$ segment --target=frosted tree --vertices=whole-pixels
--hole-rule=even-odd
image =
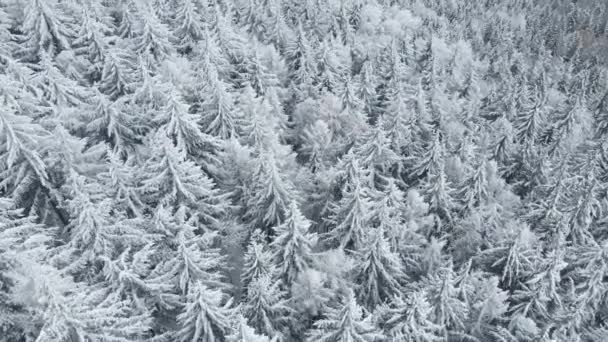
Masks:
[[[377,228],[368,232],[363,245],[360,251],[359,261],[354,270],[358,296],[368,309],[372,310],[378,305],[386,301],[391,299],[402,290],[402,282],[406,277],[402,270],[403,268],[399,255],[391,250],[388,242],[381,228]]]
[[[345,187],[341,199],[331,210],[331,215],[329,219],[332,226],[331,231],[327,233],[326,238],[334,243],[338,244],[342,248],[354,249],[357,250],[363,246],[364,232],[369,229],[370,219],[370,197],[369,190],[359,177],[349,180]]]
[[[374,114],[376,109],[375,107],[377,103],[376,86],[376,81],[373,67],[372,63],[368,58],[363,64],[361,68],[359,87],[357,94],[362,100],[365,112],[369,115]]]
[[[136,185],[135,166],[135,160],[131,158],[122,162],[120,155],[112,152],[108,152],[107,161],[107,170],[98,174],[98,179],[105,189],[108,196],[114,201],[114,205],[123,210],[129,215],[136,217],[141,217],[144,206]]]
[[[309,333],[308,341],[336,342],[357,341],[374,341],[382,339],[383,335],[375,328],[371,321],[371,315],[364,316],[363,310],[356,302],[354,293],[349,290],[337,308],[328,308],[323,318],[314,324],[314,329]]]
[[[40,300],[45,306],[44,312],[42,316],[43,324],[37,337],[37,341],[64,341],[76,337],[85,340],[124,340],[145,338],[150,328],[151,322],[150,317],[129,309],[128,303],[102,289],[87,290],[76,284],[71,284],[65,279],[59,285],[53,284],[41,284],[41,296]],[[68,290],[68,286],[72,286],[72,291]]]
[[[169,31],[165,25],[161,23],[151,6],[152,5],[142,5],[139,9],[141,14],[140,18],[143,22],[142,33],[134,38],[135,45],[134,48],[137,53],[141,55],[150,55],[156,63],[162,62],[162,61],[173,53],[173,47],[169,41]]]
[[[177,2],[175,4],[175,8],[171,9],[174,11],[172,22],[173,30],[173,34],[175,37],[177,46],[179,51],[186,54],[191,52],[197,44],[203,37],[203,18],[199,11],[200,11],[197,2],[190,0]]]
[[[78,56],[83,56],[88,62],[86,74],[91,80],[96,81],[100,78],[104,63],[106,52],[109,48],[109,42],[107,37],[112,31],[110,24],[110,19],[103,7],[95,7],[91,6],[90,9],[86,7],[82,9],[81,19],[78,30],[77,37],[72,43],[74,49],[74,53]]]
[[[254,162],[254,167],[250,182],[250,188],[246,190],[245,198],[248,209],[245,217],[254,225],[262,227],[266,230],[283,222],[288,214],[290,204],[297,196],[293,183],[287,178],[285,173],[280,168],[280,163],[271,152],[263,151]]]
[[[81,86],[76,80],[66,77],[49,55],[43,52],[38,56],[40,60],[36,67],[39,70],[30,81],[39,88],[40,96],[49,103],[56,105],[61,109],[66,107],[77,106],[83,103],[89,96],[87,89]]]
[[[454,197],[456,191],[453,187],[451,182],[447,178],[445,171],[445,167],[441,159],[438,163],[438,169],[427,175],[422,184],[421,194],[422,193],[427,196],[431,211],[435,213],[448,222],[452,221],[452,210],[456,209],[457,207]]]
[[[182,342],[193,341],[213,342],[218,341],[224,341],[230,332],[232,315],[234,315],[234,310],[230,308],[231,304],[231,300],[227,300],[225,294],[219,290],[211,289],[207,287],[201,282],[195,282],[188,290],[186,302],[184,309],[177,317],[179,324],[179,328],[175,333],[175,339]]]
[[[307,85],[312,83],[312,79],[315,74],[315,68],[312,61],[313,56],[312,48],[306,36],[306,32],[302,29],[302,24],[300,23],[294,39],[286,46],[286,54],[293,77],[294,82],[299,85]]]
[[[226,341],[231,342],[271,342],[267,336],[257,334],[253,328],[249,326],[246,319],[240,315],[236,318],[237,324],[235,328],[233,329],[233,333],[226,337]]]
[[[28,0],[23,11],[24,16],[20,29],[23,35],[20,39],[21,43],[19,54],[25,61],[37,61],[40,53],[46,53],[52,56],[56,55],[62,51],[70,48],[70,41],[74,34],[73,28],[74,20],[69,16],[70,12],[64,12],[65,8],[55,1]]]
[[[29,302],[27,296],[32,294],[27,292],[28,286],[31,286],[36,268],[31,266],[36,264],[47,252],[44,243],[50,238],[45,231],[43,226],[35,223],[35,217],[22,215],[22,210],[16,209],[12,201],[5,198],[0,198],[0,285],[0,331],[6,339],[20,339],[27,335],[35,333],[35,313],[29,310],[33,309],[30,305],[36,301]]]
[[[146,162],[142,174],[143,180],[141,190],[142,196],[149,204],[160,203],[174,207],[185,206],[199,210],[200,217],[207,223],[212,223],[225,211],[225,204],[222,196],[216,188],[214,182],[204,173],[200,167],[186,157],[183,151],[174,146],[165,136],[157,134],[154,138],[154,152]]]
[[[269,2],[268,9],[269,15],[266,21],[268,23],[265,25],[266,31],[264,36],[264,40],[272,44],[279,50],[283,51],[283,50],[291,39],[294,34],[293,30],[287,23],[283,11],[283,0],[271,0]]]
[[[40,125],[32,122],[31,118],[20,114],[20,109],[14,101],[2,105],[0,112],[0,130],[1,134],[0,157],[2,161],[0,168],[2,179],[0,183],[5,192],[14,199],[19,206],[27,203],[20,203],[26,199],[26,194],[30,191],[32,186],[46,186],[48,179],[46,166],[39,153],[38,149],[50,134]]]
[[[191,292],[192,287],[227,288],[222,273],[224,267],[225,259],[219,254],[219,250],[213,247],[214,233],[197,234],[198,227],[194,217],[186,217],[185,210],[180,210],[172,218],[166,209],[159,208],[155,218],[155,227],[159,234],[164,237],[164,241],[160,241],[156,249],[163,258],[155,258],[150,261],[158,263],[150,273],[146,281],[156,300],[164,307],[170,309],[182,303],[183,296]]]
[[[279,265],[279,276],[285,281],[286,285],[291,284],[298,276],[302,272],[311,267],[313,259],[313,249],[317,241],[317,235],[309,232],[310,227],[310,223],[301,213],[296,202],[292,201],[289,206],[284,222],[275,228],[275,237],[271,245],[274,251],[275,264]]]
[[[132,0],[122,0],[116,2],[115,7],[115,14],[114,14],[116,22],[115,27],[117,36],[124,39],[130,39],[134,37],[138,34],[138,30],[140,26],[139,21],[139,14],[137,8]]]
[[[382,175],[386,174],[389,170],[392,167],[399,163],[400,157],[391,149],[390,142],[382,128],[375,126],[362,133],[359,143],[354,146],[353,151],[360,163],[361,167],[368,168],[373,172]]]
[[[104,64],[101,73],[101,77],[99,83],[99,90],[110,97],[113,100],[121,96],[132,92],[136,82],[138,80],[137,69],[135,65],[135,61],[132,54],[127,50],[119,48],[111,48],[108,52],[104,59]]]
[[[86,116],[87,121],[86,128],[86,132],[96,137],[90,140],[94,142],[104,141],[109,143],[113,151],[120,153],[125,153],[133,149],[139,138],[139,136],[137,126],[143,126],[138,123],[136,118],[124,112],[122,107],[115,103],[111,103],[106,96],[98,92],[95,97],[97,103]]]
[[[267,93],[270,87],[275,87],[279,85],[279,80],[275,74],[267,67],[259,54],[260,45],[259,42],[254,42],[251,53],[246,56],[245,67],[245,73],[244,78],[256,92],[257,96],[261,96]]]
[[[530,231],[528,227],[525,226],[517,229],[511,228],[511,232],[506,231],[504,237],[499,237],[496,245],[480,254],[485,256],[487,262],[492,262],[491,267],[497,267],[501,270],[502,275],[501,279],[506,286],[512,286],[520,281],[520,279],[525,278],[532,269],[538,257],[537,238],[534,233]]]
[[[291,309],[287,304],[286,293],[279,288],[279,283],[274,281],[267,276],[261,276],[249,283],[243,305],[243,315],[248,319],[250,324],[257,332],[282,341],[288,332],[287,329],[290,319]]]
[[[424,291],[415,291],[408,295],[405,299],[398,297],[393,301],[390,307],[384,308],[378,313],[381,324],[391,338],[410,341],[423,342],[441,341],[443,338],[440,331],[441,327],[432,321],[432,308],[428,302],[427,295]]]
[[[179,93],[174,90],[169,90],[165,107],[161,108],[158,114],[155,118],[155,123],[160,125],[159,130],[172,140],[177,149],[184,151],[191,155],[200,155],[202,151],[199,150],[206,148],[215,147],[214,139],[201,132],[198,123],[198,119],[197,115],[189,113],[189,109],[187,104],[183,100]]]
[[[521,287],[514,292],[511,298],[514,303],[512,311],[525,317],[532,317],[536,322],[548,321],[549,324],[554,323],[556,316],[563,308],[564,300],[560,284],[562,277],[560,273],[565,269],[567,265],[564,259],[564,249],[559,247],[554,251],[547,254],[546,259],[541,260],[535,268],[533,275],[524,282],[521,283]]]
[[[433,274],[423,280],[422,285],[428,292],[428,301],[432,309],[433,322],[440,326],[444,336],[463,334],[469,313],[468,303],[464,301],[460,294],[460,290],[457,285],[458,276],[451,268],[451,263],[448,263],[448,267],[443,267]]]
[[[154,288],[147,283],[146,278],[151,268],[151,255],[155,252],[150,242],[143,242],[147,244],[140,248],[126,248],[117,258],[113,259],[106,257],[99,258],[103,261],[103,272],[104,280],[101,284],[113,294],[125,299],[131,308],[144,315],[151,316],[152,312],[150,302],[153,294]],[[136,242],[131,245],[135,246]]]
[[[206,72],[206,79],[201,92],[206,95],[202,98],[202,102],[197,106],[195,112],[201,116],[201,125],[205,133],[225,139],[240,135],[240,119],[235,108],[233,96],[230,92],[230,85],[221,80],[215,67],[210,67]]]
[[[332,92],[335,91],[341,79],[344,72],[343,62],[334,47],[335,43],[327,38],[320,44],[316,58],[317,64],[318,75],[316,75],[316,82],[320,90],[324,90]],[[340,92],[343,103],[349,104],[353,104],[355,100],[355,86],[348,77],[344,83]],[[356,106],[344,106],[345,110],[348,110]]]
[[[62,233],[69,237],[64,256],[67,260],[62,261],[71,264],[72,272],[77,272],[83,275],[91,272],[100,261],[99,257],[111,257],[120,244],[119,236],[123,233],[117,224],[121,213],[112,213],[111,202],[106,198],[95,200],[102,192],[100,184],[87,179],[70,169],[64,189],[68,197],[65,202],[66,208],[71,220]],[[128,236],[129,232],[125,230],[124,242],[133,237]],[[84,269],[91,266],[89,270]]]
[[[272,279],[277,275],[277,267],[272,253],[264,240],[267,238],[264,235],[260,230],[255,230],[252,235],[246,251],[244,255],[243,266],[243,270],[241,276],[241,285],[246,289],[251,281],[261,277],[268,277]]]

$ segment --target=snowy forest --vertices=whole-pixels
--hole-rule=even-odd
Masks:
[[[411,341],[416,342],[608,342],[608,2],[595,0],[0,0],[0,342],[288,342],[292,341],[333,342]]]

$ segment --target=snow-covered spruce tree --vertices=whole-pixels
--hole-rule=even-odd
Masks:
[[[58,2],[54,0],[50,1],[38,0],[29,0],[24,4],[23,13],[24,17],[20,18],[21,25],[19,29],[22,34],[19,38],[20,48],[17,54],[22,60],[33,62],[37,61],[41,53],[46,53],[54,57],[60,52],[70,48],[70,40],[75,36],[74,28],[75,18],[71,17],[70,5]]]
[[[162,133],[156,133],[153,138],[154,149],[151,156],[146,162],[141,176],[142,180],[141,193],[143,199],[151,205],[159,203],[176,209],[183,205],[197,211],[197,215],[207,224],[211,224],[226,210],[226,204],[223,199],[224,195],[220,194],[214,183],[203,171],[199,166],[186,157],[185,151],[179,149]]]
[[[393,297],[402,291],[402,283],[405,277],[401,260],[398,254],[391,250],[382,228],[376,228],[366,233],[366,237],[363,246],[359,252],[358,261],[354,271],[355,276],[354,281],[357,286],[357,294],[363,304],[372,311],[378,305],[386,301],[391,301]]]
[[[225,337],[227,342],[271,342],[267,336],[257,334],[254,329],[247,324],[247,320],[243,316],[239,315],[236,319],[237,322],[236,327],[233,328],[233,333]]]
[[[297,199],[297,193],[291,180],[287,178],[285,173],[281,168],[281,161],[277,160],[272,151],[262,151],[254,161],[253,170],[248,188],[245,194],[245,202],[248,209],[244,217],[253,225],[262,228],[270,233],[269,229],[282,223],[288,214],[290,205],[292,201]]]
[[[135,65],[136,60],[134,54],[130,51],[126,49],[118,47],[114,47],[109,49],[104,59],[104,63],[101,72],[101,77],[98,84],[99,90],[114,100],[121,96],[132,92],[138,79],[138,71]]]
[[[347,293],[336,308],[328,308],[323,318],[314,324],[314,329],[309,333],[308,341],[334,342],[361,341],[369,342],[383,339],[382,333],[371,323],[372,317],[364,311],[356,302],[354,293],[349,289]]]
[[[202,281],[197,281],[188,288],[188,292],[184,309],[177,317],[180,326],[173,336],[176,340],[181,342],[196,341],[211,342],[220,341],[224,341],[230,333],[231,327],[231,322],[235,313],[231,307],[232,303],[221,290],[208,288]]]
[[[85,74],[88,80],[94,82],[100,80],[106,54],[109,47],[109,41],[108,37],[112,31],[111,22],[107,8],[102,6],[91,6],[91,10],[88,8],[83,8],[78,28],[77,37],[72,43],[75,56],[82,56],[86,61],[86,69]]]
[[[397,297],[389,306],[380,308],[378,314],[378,319],[382,327],[391,338],[399,340],[427,342],[440,341],[444,339],[441,333],[441,326],[432,321],[432,309],[428,301],[426,292],[422,290],[410,293],[406,298]]]
[[[311,267],[313,260],[313,250],[317,241],[317,234],[309,232],[310,226],[310,221],[303,216],[296,202],[292,201],[289,206],[284,222],[274,228],[275,236],[271,246],[274,252],[275,265],[279,265],[279,277],[289,286],[298,276],[302,272]]]
[[[291,309],[287,304],[286,292],[281,290],[279,283],[267,276],[261,276],[256,278],[247,285],[247,292],[242,304],[243,314],[248,320],[250,325],[259,333],[281,341],[287,339],[291,313]]]
[[[173,13],[172,14],[171,24],[176,45],[179,52],[186,54],[190,53],[201,39],[203,38],[203,16],[201,15],[199,6],[196,1],[187,0],[185,1],[180,1],[175,3],[172,9]]]
[[[142,33],[133,38],[135,44],[134,49],[138,54],[151,57],[156,63],[160,63],[166,58],[170,56],[174,53],[174,48],[169,41],[170,34],[168,28],[160,21],[151,5],[144,2],[137,2],[141,20],[143,21]]]
[[[125,108],[118,103],[111,103],[108,98],[103,93],[97,92],[95,99],[96,103],[85,116],[87,122],[86,127],[86,132],[92,135],[91,142],[96,143],[103,141],[109,143],[113,151],[119,154],[132,152],[136,143],[140,140],[139,133],[143,129],[138,129],[142,124],[138,122],[137,117],[125,112]]]
[[[35,275],[30,273],[36,271],[35,265],[43,255],[47,253],[45,243],[50,237],[43,226],[35,223],[35,217],[22,215],[22,210],[14,208],[13,201],[1,197],[0,202],[0,312],[0,332],[6,340],[19,340],[28,336],[35,336],[38,318],[35,309],[35,298],[27,298],[28,295],[33,297],[33,293],[28,293],[28,284],[31,288]],[[16,295],[21,294],[20,298]]]
[[[371,205],[372,189],[370,189],[369,173],[360,167],[356,158],[347,156],[345,159],[350,159],[349,168],[343,171],[342,177],[345,181],[342,191],[342,197],[339,202],[334,204],[331,210],[328,220],[331,226],[331,230],[324,236],[331,244],[338,245],[342,248],[358,250],[362,245],[365,231],[370,227],[371,215],[370,209]]]
[[[244,255],[243,266],[243,270],[241,276],[241,284],[243,288],[247,289],[248,285],[254,280],[261,277],[267,277],[274,279],[277,275],[277,266],[274,261],[273,255],[268,246],[266,240],[267,237],[259,230],[255,230],[252,234],[248,245]]]

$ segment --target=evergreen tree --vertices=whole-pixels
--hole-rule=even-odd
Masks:
[[[371,316],[365,316],[361,307],[357,305],[353,291],[349,290],[338,308],[329,308],[322,319],[314,323],[315,328],[310,334],[309,341],[334,341],[338,342],[353,341],[374,341],[383,338],[382,334],[378,332],[371,322]]]
[[[403,267],[399,255],[390,250],[389,242],[384,238],[382,228],[377,228],[368,233],[363,247],[361,251],[359,265],[356,266],[355,274],[355,283],[359,285],[358,292],[358,296],[367,307],[373,309],[378,305],[386,301],[391,299],[402,290],[401,282],[404,280],[405,276],[402,271]]]
[[[203,19],[196,2],[189,0],[185,1],[180,1],[175,3],[174,13],[172,18],[173,30],[173,34],[175,37],[177,46],[179,51],[187,54],[192,51],[197,44],[203,37]]]
[[[208,288],[200,281],[195,283],[189,288],[186,303],[183,311],[179,314],[177,318],[180,323],[180,327],[175,333],[175,338],[179,341],[201,341],[208,342],[221,341],[225,340],[230,331],[231,326],[230,322],[234,314],[231,308],[231,301],[226,299],[226,295],[221,291]]]
[[[254,167],[250,182],[250,189],[247,189],[246,198],[245,202],[248,208],[246,216],[251,223],[266,230],[283,222],[288,214],[290,204],[296,197],[296,192],[292,183],[281,170],[279,162],[271,152],[263,150],[254,162]]]
[[[151,56],[156,63],[160,63],[167,57],[172,55],[173,51],[173,47],[169,41],[169,31],[164,24],[160,22],[155,12],[150,5],[142,5],[139,9],[141,15],[140,18],[143,22],[142,34],[134,37],[135,45],[134,49],[137,53],[144,56],[148,55]]]
[[[279,289],[279,283],[275,282],[267,276],[260,276],[249,283],[246,296],[244,299],[243,310],[243,315],[248,318],[250,324],[258,333],[282,340],[286,334],[286,325],[289,321],[289,317],[291,310],[287,303],[285,293]]]
[[[73,28],[74,21],[67,9],[70,9],[64,4],[60,4],[55,1],[28,0],[23,11],[24,16],[20,30],[24,34],[20,41],[20,49],[18,54],[24,61],[37,61],[41,53],[46,53],[53,57],[60,52],[70,48],[70,41],[74,35]]]
[[[432,308],[428,302],[427,295],[424,291],[417,291],[412,293],[405,299],[398,297],[393,301],[393,305],[382,310],[379,314],[383,328],[388,332],[390,337],[395,339],[402,340],[422,342],[441,341],[440,326],[432,322]]]
[[[265,336],[256,334],[254,329],[249,326],[245,318],[240,315],[237,320],[237,327],[235,328],[233,333],[226,337],[227,342],[269,342],[270,340]]]
[[[252,235],[248,246],[244,256],[243,269],[241,276],[241,285],[246,289],[253,280],[263,277],[268,277],[272,280],[277,274],[277,268],[272,254],[264,240],[266,238],[260,230],[256,230]]]
[[[291,284],[298,276],[302,272],[311,267],[312,261],[312,250],[315,246],[317,239],[316,234],[307,232],[310,227],[310,223],[301,213],[295,201],[292,201],[286,214],[285,221],[274,229],[276,236],[271,245],[273,247],[275,260],[276,265],[280,265],[279,274],[286,284]]]
[[[175,213],[175,217],[168,217],[169,213],[164,208],[159,208],[155,220],[156,231],[164,237],[164,241],[160,241],[156,249],[162,259],[152,260],[157,263],[147,279],[152,292],[157,296],[156,300],[163,306],[170,309],[182,303],[183,296],[192,293],[192,287],[198,288],[194,293],[212,288],[225,288],[224,277],[221,272],[223,271],[225,260],[219,253],[218,249],[212,247],[214,238],[214,233],[197,234],[198,227],[193,217],[186,217],[185,209]],[[221,301],[221,297],[216,300]]]
[[[213,181],[193,162],[186,158],[184,151],[177,148],[164,135],[155,134],[154,150],[144,167],[142,176],[143,180],[141,189],[143,198],[150,204],[160,203],[178,208],[184,206],[199,210],[198,214],[206,223],[213,223],[222,214],[226,207],[223,201],[223,197],[216,188]]]
[[[331,210],[330,222],[333,227],[331,231],[327,233],[326,238],[330,241],[337,244],[342,248],[353,248],[356,250],[363,246],[364,232],[370,228],[370,191],[359,177],[357,177],[347,182],[340,200]]]

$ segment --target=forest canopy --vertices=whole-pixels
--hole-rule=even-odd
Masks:
[[[537,341],[608,342],[608,7],[606,1],[458,0],[4,0],[0,2],[0,342],[116,342],[139,341],[220,342],[351,342],[398,341],[431,342]]]

